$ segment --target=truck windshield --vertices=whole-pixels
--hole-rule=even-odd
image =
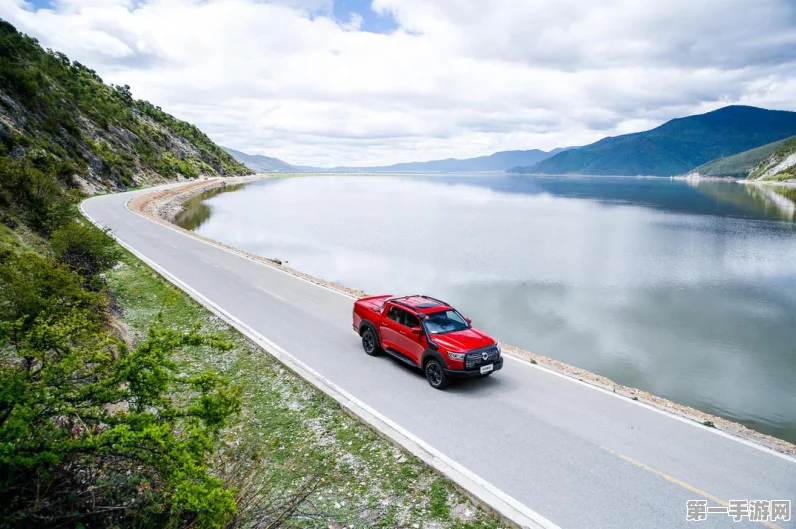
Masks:
[[[431,334],[441,334],[451,332],[460,331],[469,328],[469,325],[464,318],[455,310],[448,310],[429,314],[424,318],[424,322],[427,331]]]

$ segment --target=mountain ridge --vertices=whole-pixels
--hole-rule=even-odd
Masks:
[[[279,159],[262,155],[251,155],[237,150],[222,146],[222,149],[238,161],[256,172],[288,172],[295,171],[297,167],[290,164]]]
[[[496,152],[490,155],[460,159],[452,158],[419,162],[405,162],[383,166],[358,167],[354,166],[340,166],[329,169],[333,171],[356,172],[420,172],[424,171],[433,172],[484,172],[505,171],[515,166],[517,159],[533,160],[528,163],[536,163],[565,150],[569,148],[558,148],[550,151],[545,151],[538,149],[502,151]]]
[[[707,113],[673,119],[651,130],[618,136],[604,138],[590,145],[568,150],[529,166],[514,167],[508,172],[526,174],[576,174],[634,176],[673,176],[683,174],[696,167],[722,156],[728,156],[796,135],[796,112],[765,109],[747,106],[732,105]]]
[[[549,151],[544,151],[539,149],[500,151],[489,155],[462,159],[452,158],[419,162],[404,162],[382,166],[338,166],[326,168],[318,167],[293,165],[276,158],[260,155],[252,155],[224,146],[223,149],[248,167],[256,171],[261,170],[265,172],[338,172],[353,173],[376,172],[414,173],[427,172],[435,173],[470,172],[503,172],[515,166],[520,161],[527,163],[535,163],[572,147],[558,148]]]

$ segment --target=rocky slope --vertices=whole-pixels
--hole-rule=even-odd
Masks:
[[[716,177],[721,178],[746,178],[755,167],[766,159],[786,143],[795,138],[788,138],[734,155],[713,160],[690,171],[686,176],[703,178],[706,177],[712,178]]]
[[[36,40],[20,33],[10,23],[0,20],[0,158],[25,164],[55,166],[64,183],[78,185],[88,192],[119,189],[154,180],[194,178],[200,175],[221,175],[248,174],[252,172],[216,145],[196,127],[173,117],[149,102],[134,99],[128,86],[109,86],[90,68],[70,59],[61,53],[42,49]]]
[[[748,179],[752,180],[767,181],[781,181],[796,180],[796,136],[783,143],[771,154],[749,172]]]

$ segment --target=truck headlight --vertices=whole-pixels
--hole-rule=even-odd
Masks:
[[[496,348],[499,355],[502,354],[501,344],[500,342],[496,342]]]
[[[464,360],[465,357],[465,353],[456,353],[448,351],[447,353],[449,357],[450,358],[454,360]]]

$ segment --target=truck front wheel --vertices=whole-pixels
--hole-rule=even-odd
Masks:
[[[364,351],[370,356],[374,356],[378,355],[379,351],[379,344],[374,332],[370,328],[366,328],[362,334],[362,343]]]
[[[435,359],[431,359],[426,363],[425,372],[427,380],[432,387],[436,389],[443,389],[449,385],[449,378],[444,371],[442,366],[439,361]]]

